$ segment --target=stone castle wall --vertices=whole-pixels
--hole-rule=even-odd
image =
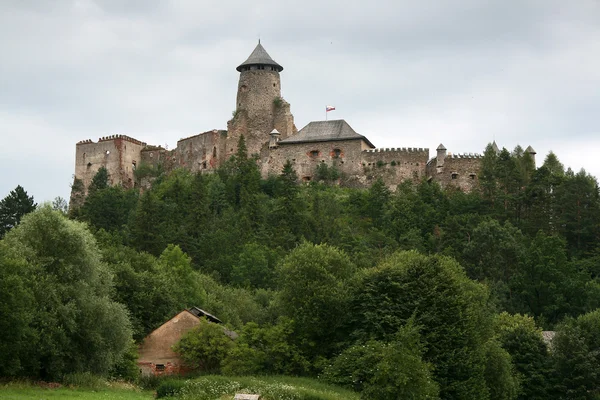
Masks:
[[[437,182],[443,187],[447,187],[451,186],[459,188],[466,192],[472,191],[477,185],[482,156],[478,154],[447,154],[441,164],[437,162],[437,156],[428,162],[426,172],[428,177]]]
[[[109,176],[109,183],[112,185],[121,185],[124,187],[129,188],[134,186],[134,170],[141,161],[141,151],[147,144],[124,135],[114,135],[100,138],[97,143],[90,140],[85,140],[77,143],[76,148],[75,177],[82,180],[86,191],[93,178],[102,165],[107,169]]]
[[[370,149],[362,153],[362,162],[363,170],[361,174],[356,177],[361,186],[370,186],[374,180],[381,178],[384,182],[391,190],[395,190],[398,184],[404,181],[409,180],[419,181],[425,177],[426,173],[426,166],[429,155],[429,149],[425,148],[384,148],[379,149]]]
[[[193,172],[204,171],[212,171],[216,169],[224,158],[223,156],[226,152],[226,147],[227,131],[219,130],[214,130],[179,140],[176,148],[173,153],[177,167],[185,168]]]
[[[362,171],[361,158],[362,151],[367,147],[363,140],[343,140],[339,141],[281,144],[277,149],[271,149],[267,163],[263,163],[263,175],[273,174],[276,175],[281,172],[286,161],[290,160],[299,178],[305,181],[313,180],[318,164],[325,163],[329,166],[335,166],[341,173],[349,175],[354,175]]]

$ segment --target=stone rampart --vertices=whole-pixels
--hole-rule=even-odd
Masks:
[[[402,182],[406,180],[412,180],[417,181],[425,177],[426,167],[427,161],[429,157],[429,148],[408,148],[386,148],[372,149],[362,152],[361,162],[363,169],[354,179],[361,184],[358,186],[369,186],[376,179],[381,178],[388,187],[393,190]]]
[[[141,150],[147,144],[125,135],[113,135],[99,138],[98,143],[91,140],[83,140],[77,143],[76,148],[75,177],[82,180],[86,193],[91,181],[99,169],[104,166],[107,170],[109,175],[109,183],[112,185],[121,185],[125,187],[133,187],[134,183],[134,178],[133,173],[141,159]]]
[[[432,158],[427,165],[427,176],[444,187],[453,186],[459,188],[465,192],[469,192],[475,189],[478,184],[478,178],[481,165],[481,160],[483,156],[477,153],[472,153],[456,154],[448,153],[445,158],[441,166],[437,162],[437,157]]]

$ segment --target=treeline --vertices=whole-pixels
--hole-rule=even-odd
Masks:
[[[247,155],[242,141],[237,154],[213,175],[192,174],[183,170],[156,176],[151,189],[141,192],[109,186],[105,168],[94,177],[82,206],[68,211],[71,221],[48,205],[29,215],[0,242],[0,272],[6,291],[0,290],[3,321],[18,334],[8,334],[0,326],[1,344],[13,352],[0,352],[2,375],[58,376],[79,370],[124,376],[134,372],[131,337],[137,341],[185,307],[198,306],[218,316],[241,335],[234,343],[209,326],[191,332],[178,346],[191,366],[229,374],[271,374],[312,375],[360,391],[365,398],[521,399],[594,398],[600,387],[600,310],[599,251],[600,199],[596,180],[584,172],[566,171],[552,152],[540,168],[535,168],[530,156],[517,147],[513,152],[486,149],[479,178],[480,190],[467,194],[426,182],[401,184],[393,194],[378,180],[366,191],[335,186],[336,173],[319,173],[319,182],[302,185],[288,162],[280,175],[262,179],[255,160]],[[112,322],[121,336],[112,339],[101,321],[106,312],[125,316]],[[41,349],[29,346],[51,331],[55,321],[59,329]],[[557,331],[550,350],[542,338],[541,329]],[[96,351],[107,355],[93,367],[84,362]],[[100,315],[98,324],[86,325],[87,315]],[[77,275],[83,262],[93,272]],[[88,336],[78,337],[80,330],[92,329]],[[99,343],[84,348],[76,343]]]

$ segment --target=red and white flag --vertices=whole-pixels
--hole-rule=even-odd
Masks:
[[[332,111],[336,109],[334,108],[336,107],[327,105],[326,108],[326,112]]]

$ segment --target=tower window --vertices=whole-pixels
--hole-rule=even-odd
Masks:
[[[332,157],[335,158],[340,158],[342,153],[341,149],[337,148],[332,150]]]
[[[132,162],[132,170],[135,171],[136,169],[136,162],[134,159]]]
[[[310,151],[309,155],[312,157],[318,157],[319,155],[319,151],[317,150],[314,150]]]
[[[217,150],[215,145],[213,148],[212,157],[215,158],[217,157]]]
[[[451,179],[455,180],[456,179],[458,178],[458,173],[454,172],[451,174]]]

